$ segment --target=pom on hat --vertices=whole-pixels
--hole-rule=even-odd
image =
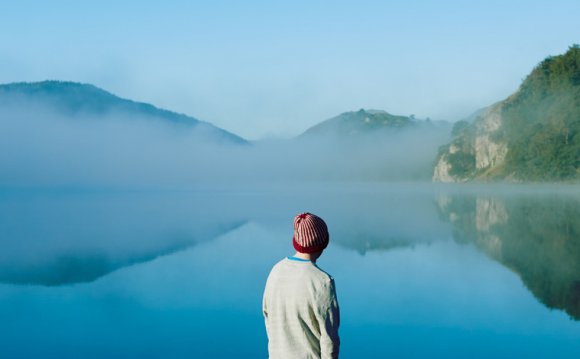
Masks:
[[[319,217],[313,214],[305,212],[294,217],[294,230],[293,245],[296,250],[301,253],[313,253],[325,249],[329,242],[329,235],[326,223]]]

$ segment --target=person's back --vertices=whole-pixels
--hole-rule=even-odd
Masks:
[[[274,266],[268,278],[264,292],[263,309],[269,342],[268,347],[270,358],[337,358],[339,347],[338,329],[339,325],[339,311],[333,278],[317,267],[314,263],[328,243],[328,232],[322,219],[308,213],[303,213],[295,218],[295,236],[293,242],[297,252],[295,256],[283,259]]]

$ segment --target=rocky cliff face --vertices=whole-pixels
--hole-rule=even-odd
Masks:
[[[537,182],[580,181],[580,75],[580,46],[574,45],[565,54],[547,58],[530,73],[516,92],[506,99],[487,108],[466,121],[460,121],[453,127],[453,138],[450,143],[440,148],[432,178],[436,182],[460,182],[473,180],[486,181],[495,179],[519,182],[532,181]]]
[[[501,103],[490,107],[475,124],[476,128],[476,132],[474,148],[475,154],[475,164],[477,170],[485,170],[500,165],[505,159],[507,152],[507,143],[500,141],[495,142],[492,138],[494,133],[499,130],[502,124],[501,109]]]
[[[492,173],[494,168],[503,165],[508,149],[506,142],[493,138],[502,125],[502,118],[501,114],[503,103],[498,103],[487,108],[474,120],[472,124],[462,123],[466,128],[461,131],[457,130],[457,125],[454,132],[455,136],[450,144],[441,148],[434,170],[432,180],[442,182],[462,182],[479,177],[483,177]]]
[[[432,179],[435,181],[448,183],[461,181],[461,179],[453,177],[450,173],[451,165],[448,161],[447,154],[445,153],[440,155],[437,163],[435,166],[433,175]]]

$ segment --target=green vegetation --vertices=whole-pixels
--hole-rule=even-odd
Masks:
[[[456,178],[467,179],[503,179],[507,178],[518,181],[576,181],[580,179],[580,47],[574,44],[564,55],[549,57],[535,67],[523,82],[518,91],[496,106],[501,112],[501,125],[498,130],[486,133],[492,142],[506,144],[508,150],[504,161],[491,168],[476,170],[475,161],[475,142],[478,123],[481,121],[481,111],[473,122],[461,121],[455,124],[452,131],[453,139],[451,145],[442,148],[439,157],[446,153],[448,161],[451,165],[450,175]],[[449,150],[452,145],[457,151],[453,153]]]
[[[508,144],[509,151],[506,157],[504,175],[514,174],[517,179],[535,181],[572,180],[580,178],[580,46],[574,45],[563,55],[548,58],[538,65],[524,81],[516,94],[506,100],[503,109],[503,125],[497,136],[501,136]]]
[[[340,115],[325,121],[307,130],[303,135],[318,135],[322,134],[327,135],[350,136],[377,132],[375,131],[400,129],[415,125],[416,121],[413,117],[399,116],[390,114],[384,111],[370,110],[359,109],[359,111],[345,112]]]
[[[452,136],[457,136],[461,134],[467,129],[470,124],[468,121],[462,120],[457,122],[453,125],[452,132]]]
[[[449,174],[454,177],[459,178],[464,177],[468,174],[472,173],[475,169],[475,154],[468,152],[459,151],[448,155],[448,161],[451,165],[451,170],[450,168]]]

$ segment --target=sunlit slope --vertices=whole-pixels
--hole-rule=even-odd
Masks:
[[[476,180],[545,181],[576,181],[580,179],[580,46],[574,45],[563,55],[549,57],[536,66],[523,82],[518,91],[506,99],[487,108],[473,121],[460,121],[454,126],[452,142],[441,148],[433,176],[435,181],[452,182]]]

